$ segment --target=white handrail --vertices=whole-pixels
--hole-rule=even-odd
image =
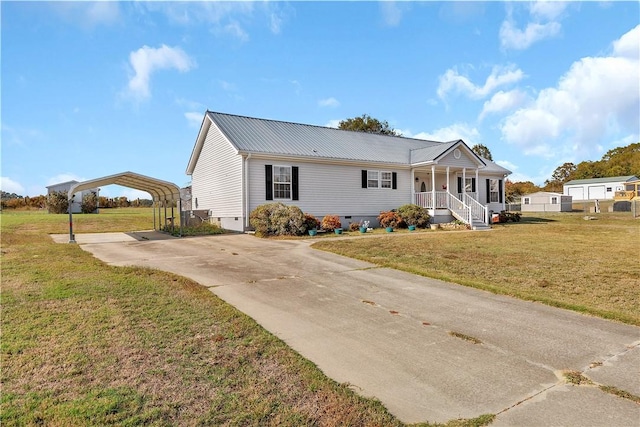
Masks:
[[[488,224],[488,208],[480,203],[472,197],[466,194],[464,196],[465,203],[470,207],[470,211],[471,219],[476,218],[480,220],[485,224]]]

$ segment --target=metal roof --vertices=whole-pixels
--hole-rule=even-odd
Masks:
[[[469,147],[461,140],[442,142],[345,130],[320,126],[264,119],[207,111],[187,167],[187,174],[191,175],[204,144],[207,133],[211,125],[216,126],[239,154],[257,154],[337,160],[355,161],[405,165],[435,161],[456,144],[464,145],[471,152]],[[492,171],[510,173],[509,171],[477,156],[480,166],[484,162]]]
[[[117,174],[81,182],[74,185],[69,189],[68,195],[69,199],[77,192],[102,186],[115,184],[147,192],[151,195],[154,201],[180,201],[180,190],[178,186],[172,183],[131,172],[124,172]]]
[[[207,112],[208,117],[214,122],[236,148],[239,152],[263,153],[348,160],[405,164],[410,163],[410,150],[441,145],[439,142],[414,139],[386,135],[344,130],[333,128],[232,115],[213,112]]]
[[[578,185],[598,183],[617,182],[625,182],[638,180],[638,177],[632,175],[630,176],[604,177],[604,178],[581,179],[568,181],[563,185]]]

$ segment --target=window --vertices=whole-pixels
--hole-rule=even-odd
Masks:
[[[466,178],[465,181],[465,192],[474,192],[473,184],[474,178]]]
[[[281,199],[291,199],[291,167],[285,166],[273,166],[273,196],[274,200]]]
[[[606,190],[608,192],[612,192],[612,187],[607,187]]]
[[[397,189],[397,173],[389,171],[367,170],[362,170],[362,188],[370,188],[393,189]]]
[[[551,204],[558,204],[558,198],[556,196],[552,196],[554,197],[551,197]]]
[[[367,187],[370,188],[379,188],[379,172],[377,171],[367,171],[368,180],[367,181]]]
[[[381,174],[380,184],[381,188],[385,188],[390,189],[392,188],[392,173],[390,172],[383,171]]]
[[[530,204],[530,199],[529,197],[525,197],[524,199],[523,197],[523,204],[528,205]]]
[[[299,187],[298,183],[299,169],[297,166],[281,166],[265,165],[265,200],[299,200]]]
[[[499,180],[497,179],[490,179],[489,186],[489,195],[490,193],[489,201],[492,203],[496,203],[500,201],[500,191]]]

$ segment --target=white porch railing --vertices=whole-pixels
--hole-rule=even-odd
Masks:
[[[465,194],[464,203],[469,206],[472,219],[480,220],[483,224],[488,224],[488,208],[477,201],[475,198]]]
[[[463,194],[455,195],[446,191],[437,191],[435,192],[429,192],[415,193],[414,202],[417,205],[429,209],[449,209],[454,217],[472,226],[474,220],[488,225],[488,211],[487,207],[478,202],[473,195]]]

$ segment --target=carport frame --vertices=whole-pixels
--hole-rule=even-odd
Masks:
[[[171,216],[173,225],[175,220],[173,208],[173,202],[177,201],[179,212],[182,212],[182,206],[180,192],[180,188],[175,184],[165,181],[132,172],[121,173],[81,182],[74,185],[69,189],[68,193],[69,209],[68,207],[69,219],[69,243],[76,243],[73,231],[73,216],[71,206],[71,202],[74,194],[80,191],[113,184],[148,192],[152,197],[153,202],[154,226],[154,230],[156,230],[156,218],[155,207],[158,206],[158,222],[160,222],[161,212],[161,202],[164,207],[164,211],[165,223],[167,219],[167,203],[171,201]],[[180,237],[182,237],[183,225],[181,219],[180,224]]]

